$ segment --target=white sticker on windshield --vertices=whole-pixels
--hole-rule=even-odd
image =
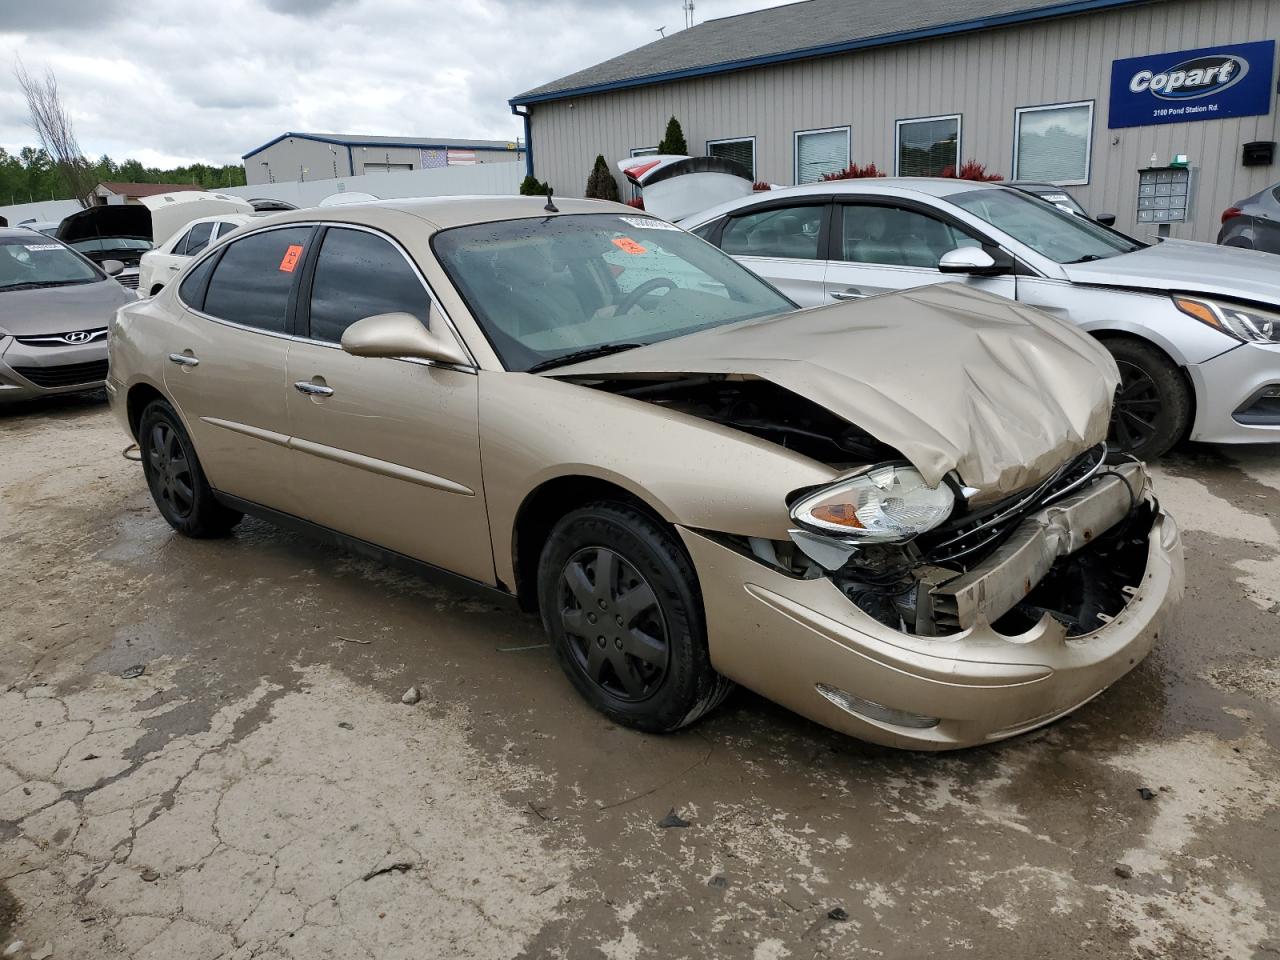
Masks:
[[[622,216],[618,218],[632,227],[643,229],[666,230],[679,232],[680,228],[667,222],[647,217],[636,217]]]
[[[45,251],[62,249],[62,245],[57,243],[48,244],[24,245],[25,249],[29,251]]]

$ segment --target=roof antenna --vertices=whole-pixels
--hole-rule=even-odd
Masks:
[[[665,38],[665,30],[666,28],[665,25],[658,28],[655,28],[655,32],[659,32],[662,38]]]
[[[552,189],[548,184],[546,195],[547,201],[544,210],[550,213],[556,213],[560,212],[554,204],[552,199],[553,193]]]

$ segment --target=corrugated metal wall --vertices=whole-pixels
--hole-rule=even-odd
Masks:
[[[656,145],[671,114],[679,117],[692,152],[701,153],[708,139],[756,136],[757,177],[784,184],[792,183],[794,131],[849,124],[852,128],[852,159],[892,171],[896,119],[962,113],[962,153],[1010,178],[1016,108],[1080,100],[1095,100],[1090,184],[1070,189],[1095,213],[1117,212],[1119,228],[1136,233],[1137,170],[1148,165],[1153,152],[1165,162],[1175,153],[1187,153],[1200,170],[1194,223],[1173,226],[1173,235],[1205,240],[1215,239],[1222,209],[1280,179],[1280,167],[1244,168],[1239,161],[1243,142],[1280,139],[1276,110],[1268,116],[1113,130],[1107,128],[1112,60],[1200,47],[1280,37],[1280,0],[1163,0],[1144,6],[889,48],[531,106],[535,173],[564,195],[581,196],[594,157],[601,152],[612,163],[634,148]]]

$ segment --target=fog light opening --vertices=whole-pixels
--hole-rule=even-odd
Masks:
[[[922,715],[889,707],[851,694],[839,688],[822,683],[817,683],[814,688],[826,699],[847,712],[860,717],[882,723],[913,729],[929,729],[940,725],[940,718]]]

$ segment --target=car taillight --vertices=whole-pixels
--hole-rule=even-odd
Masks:
[[[1221,222],[1225,225],[1227,221],[1236,217],[1241,216],[1243,212],[1241,208],[1234,206],[1228,208],[1222,213]]]

